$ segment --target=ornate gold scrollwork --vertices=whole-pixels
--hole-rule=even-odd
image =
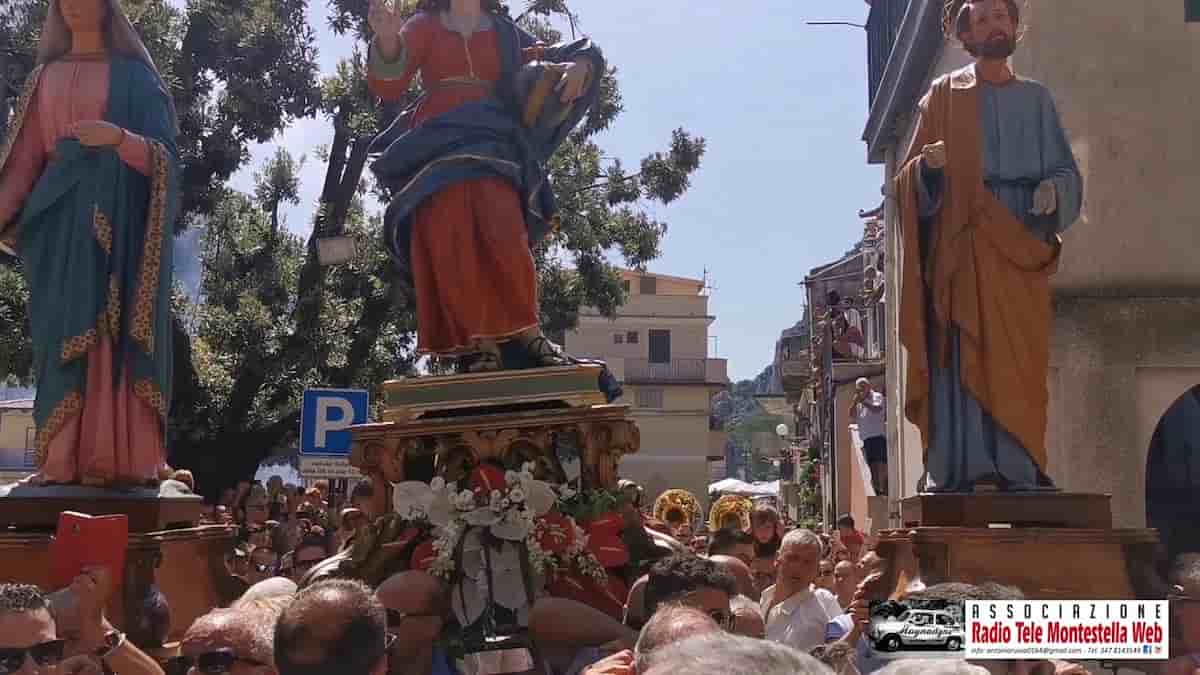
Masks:
[[[558,484],[566,481],[565,475],[558,461],[553,444],[553,436],[549,428],[523,433],[504,448],[501,456],[503,467],[512,470],[519,470],[527,463],[534,463],[534,478]]]

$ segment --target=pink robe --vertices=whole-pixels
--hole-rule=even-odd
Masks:
[[[131,376],[114,381],[112,342],[105,335],[88,353],[87,385],[78,406],[65,406],[66,419],[51,419],[39,432],[40,474],[45,481],[55,483],[116,484],[138,484],[155,481],[164,462],[163,428],[158,412],[134,394]],[[69,136],[73,123],[105,119],[109,89],[109,66],[108,62],[59,60],[45,66],[8,160],[0,170],[0,225],[18,217],[23,204],[50,160],[58,140]],[[148,175],[150,163],[149,146],[143,138],[128,131],[117,151],[120,158],[133,169]]]

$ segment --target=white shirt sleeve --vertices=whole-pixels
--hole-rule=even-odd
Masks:
[[[832,620],[846,612],[841,608],[837,599],[832,593],[824,589],[816,589],[815,593],[822,607],[828,615],[828,619]]]

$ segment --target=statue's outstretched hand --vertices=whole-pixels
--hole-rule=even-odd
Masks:
[[[922,148],[922,157],[927,167],[935,170],[939,170],[945,167],[947,163],[946,145],[944,141],[938,141],[938,142],[926,145]]]
[[[370,0],[368,15],[368,24],[379,42],[379,46],[386,60],[393,60],[398,53],[400,48],[399,34],[407,18],[412,12],[413,0]]]
[[[1038,186],[1033,197],[1033,206],[1030,210],[1030,214],[1035,215],[1051,215],[1057,211],[1057,194],[1055,186],[1052,180],[1043,180]]]

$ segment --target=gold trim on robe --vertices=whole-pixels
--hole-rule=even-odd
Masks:
[[[158,413],[160,417],[165,418],[167,414],[167,400],[155,382],[148,378],[138,379],[134,386],[134,392],[135,396]]]
[[[72,391],[67,393],[56,406],[51,414],[36,435],[35,445],[36,449],[36,463],[39,470],[43,467],[47,458],[50,443],[66,425],[71,418],[80,414],[83,407],[83,399],[79,392]]]
[[[148,140],[151,163],[151,189],[141,264],[130,329],[130,335],[146,354],[152,354],[154,349],[154,315],[159,283],[162,250],[166,226],[165,219],[169,175],[168,170],[169,155],[167,149],[160,142]]]
[[[94,206],[93,224],[93,228],[96,240],[107,255],[111,255],[112,251],[112,243],[113,231],[111,222],[107,216],[101,211],[98,205]]]

